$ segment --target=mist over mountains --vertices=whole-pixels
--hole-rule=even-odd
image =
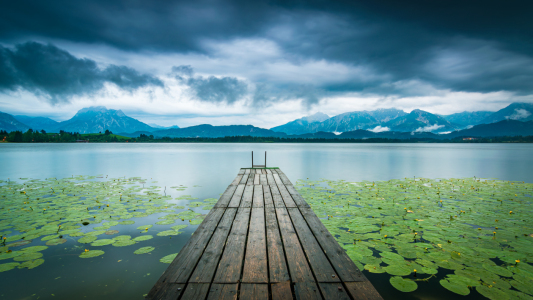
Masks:
[[[276,137],[327,138],[373,138],[377,137],[406,139],[415,137],[441,139],[462,136],[476,136],[483,137],[496,136],[533,135],[533,104],[525,103],[514,103],[496,112],[483,111],[465,112],[448,115],[439,115],[416,109],[408,113],[394,108],[348,112],[331,117],[321,112],[304,117],[270,129],[259,128],[251,125],[239,125],[217,126],[206,124],[181,128],[176,126],[166,127],[153,124],[149,125],[126,115],[120,110],[108,109],[102,106],[84,108],[78,111],[71,119],[60,122],[44,117],[32,117],[21,115],[13,116],[6,113],[0,113],[0,130],[9,131],[26,131],[30,129],[55,133],[62,131],[84,133],[97,133],[109,130],[116,134],[137,138],[141,134],[152,135],[156,137],[215,137],[238,136]]]

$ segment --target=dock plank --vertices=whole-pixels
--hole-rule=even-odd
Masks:
[[[286,282],[272,283],[271,286],[271,292],[272,300],[292,300],[293,298],[292,292],[291,290],[290,281],[284,281]]]
[[[237,300],[238,290],[238,284],[218,284],[214,283],[216,284],[212,284],[208,295],[207,300]]]
[[[274,205],[272,195],[270,190],[270,186],[266,185],[264,186],[263,187],[263,192],[264,206],[267,207],[274,207]]]
[[[250,175],[247,181],[246,185],[254,185],[255,174],[250,174]]]
[[[384,300],[381,296],[376,290],[372,284],[367,280],[359,282],[347,282],[345,283],[349,293],[354,299],[369,300]]]
[[[295,298],[299,300],[322,300],[322,295],[321,297],[320,291],[316,283],[314,282],[295,282],[294,285]]]
[[[261,175],[257,173],[256,173],[254,177],[254,185],[259,185],[260,183],[260,177]]]
[[[214,207],[220,208],[223,207],[227,207],[237,187],[236,185],[230,185],[226,190],[221,196],[217,202]]]
[[[314,278],[296,233],[294,229],[289,215],[286,208],[275,208],[281,234],[289,269],[290,275],[292,282],[315,282]]]
[[[319,244],[301,214],[299,208],[287,208],[297,234],[313,271],[314,271],[315,277],[318,282],[340,282],[340,280],[327,258]]]
[[[218,266],[218,268],[213,283],[238,283],[241,278],[241,273],[244,257],[245,246],[249,223],[250,213],[250,208],[241,207],[239,208],[225,246],[223,254]]]
[[[254,186],[252,185],[246,185],[245,189],[244,190],[240,205],[239,207],[246,207],[250,208],[252,205],[253,200],[253,196]]]
[[[274,205],[276,208],[279,207],[285,207],[285,204],[277,186],[278,185],[270,185],[270,188],[273,199]]]
[[[239,184],[236,188],[234,193],[228,205],[228,207],[239,207],[240,205],[241,199],[245,189],[246,185],[242,184]]]
[[[267,175],[265,174],[261,174],[260,177],[260,184],[263,185],[268,185]]]
[[[242,283],[240,289],[240,299],[260,300],[261,299],[267,300],[269,299],[268,290],[268,285],[266,284],[258,284]]]
[[[319,283],[319,287],[325,300],[350,300],[350,298],[348,294],[341,283]],[[354,298],[359,300],[361,298]]]
[[[208,283],[191,283],[189,284],[188,284],[181,298],[181,300],[192,300],[205,299],[209,291],[210,284]]]
[[[308,223],[310,228],[328,257],[331,263],[343,282],[364,281],[368,279],[365,277],[349,257],[346,252],[338,243],[312,210],[311,208],[300,208],[301,213]]]
[[[178,299],[178,298],[182,293],[185,286],[185,284],[167,283],[165,283],[157,290],[155,294],[152,295],[148,294],[148,296],[144,299],[155,300],[163,300]]]
[[[281,185],[278,184],[277,186],[285,204],[285,207],[297,207],[297,206],[289,192],[287,190],[285,186],[286,185],[281,184]]]
[[[272,174],[268,174],[266,175],[267,177],[267,183],[270,185],[275,185],[276,183]]]
[[[224,247],[228,235],[236,214],[238,208],[227,208],[212,237],[196,267],[189,281],[189,282],[200,283],[210,283],[213,277]]]
[[[244,174],[239,184],[246,184],[250,175],[251,174]]]
[[[237,175],[237,176],[233,181],[231,184],[231,185],[235,185],[239,184],[242,179],[242,177],[245,175],[243,174],[241,175]]]
[[[268,259],[270,278],[270,283],[289,282],[290,279],[285,257],[283,246],[280,235],[275,209],[271,207],[265,208],[266,229],[267,237]]]
[[[264,208],[254,207],[252,209],[248,235],[242,281],[244,283],[268,283],[268,267],[266,258],[267,258],[265,226],[265,212]]]
[[[263,186],[261,185],[254,185],[254,187],[252,207],[264,207],[264,201]]]

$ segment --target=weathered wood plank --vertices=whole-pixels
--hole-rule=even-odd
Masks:
[[[284,184],[279,176],[279,174],[275,173],[273,173],[274,181],[275,181],[277,185],[284,185]]]
[[[292,185],[292,184],[288,178],[283,172],[278,169],[277,172],[280,178],[285,185]]]
[[[268,272],[266,243],[265,224],[265,213],[264,208],[254,207],[252,209],[250,222],[247,241],[244,266],[242,280],[243,283],[268,283]]]
[[[266,174],[270,174],[271,176],[272,172],[270,169],[269,169],[265,169]]]
[[[183,291],[185,284],[167,283],[165,283],[156,290],[154,295],[150,295],[149,293],[145,299],[150,300],[159,300],[176,299],[180,296]]]
[[[287,261],[292,282],[315,282],[314,278],[297,236],[286,208],[276,208],[276,213],[281,234]]]
[[[243,174],[241,175],[237,175],[237,176],[233,181],[231,184],[231,185],[235,185],[239,184],[242,179],[242,177],[245,175]]]
[[[310,207],[308,203],[305,200],[300,194],[291,194],[292,197],[296,205],[299,207],[309,208]]]
[[[190,239],[167,269],[159,279],[157,284],[153,287],[149,294],[152,294],[152,291],[164,283],[186,283],[193,271],[193,269],[200,258],[207,244],[220,220],[225,212],[225,208],[213,208],[208,214],[196,231],[196,232]]]
[[[267,239],[268,259],[270,278],[270,283],[283,282],[287,282],[290,280],[283,248],[283,244],[281,240],[275,208],[267,207],[265,210],[266,223]]]
[[[240,289],[240,299],[252,299],[250,300],[261,299],[267,300],[269,299],[268,294],[268,285],[266,284],[258,284],[242,283]]]
[[[260,184],[263,185],[268,185],[267,176],[266,174],[261,174],[260,177]]]
[[[229,236],[228,237],[224,251],[217,270],[213,283],[238,283],[241,277],[241,271],[243,263],[246,239],[248,228],[251,208],[239,208],[236,216]]]
[[[298,208],[287,208],[294,227],[313,271],[318,282],[341,282],[313,234],[309,228],[307,223],[302,216]]]
[[[369,300],[384,300],[381,296],[376,290],[372,284],[368,280],[360,282],[344,282],[350,294],[354,299]]]
[[[227,207],[237,187],[236,185],[230,185],[226,190],[221,196],[217,202],[214,207]]]
[[[250,174],[250,175],[246,184],[249,185],[254,185],[255,174]]]
[[[234,193],[228,205],[228,207],[239,207],[240,205],[241,199],[245,189],[246,185],[242,184],[239,184],[236,188]]]
[[[322,299],[322,297],[316,283],[314,282],[295,282],[294,285],[295,298],[299,300],[317,300]]]
[[[270,188],[273,199],[274,205],[276,208],[279,207],[285,207],[285,204],[277,186],[278,185],[270,185]]]
[[[285,186],[290,194],[293,195],[295,194],[299,194],[295,187],[291,184],[285,184]]]
[[[260,183],[260,177],[261,175],[256,173],[254,177],[254,185],[259,185]]]
[[[228,208],[225,212],[201,258],[198,263],[189,281],[195,283],[209,283],[211,282],[218,264],[228,235],[236,214],[238,208]]]
[[[286,207],[297,207],[296,204],[293,199],[289,192],[287,190],[284,184],[279,185],[278,183],[278,188],[280,193],[282,197]]]
[[[241,168],[238,173],[238,175],[244,175],[244,174],[246,170],[246,169]]]
[[[273,283],[269,286],[271,286],[271,290],[272,300],[291,300],[294,298],[293,297],[290,285],[290,281],[284,281],[286,282]]]
[[[264,201],[263,186],[261,185],[254,185],[253,188],[254,188],[253,197],[252,207],[264,207]]]
[[[244,174],[250,174],[251,170],[252,169],[246,169]]]
[[[268,174],[266,175],[267,177],[267,183],[270,185],[276,185],[276,183],[272,174]]]
[[[238,284],[215,284],[215,283],[211,285],[208,296],[207,300],[237,300],[238,290]]]
[[[343,283],[318,283],[320,289],[325,300],[350,300],[350,298],[348,294],[345,290],[342,284]],[[361,299],[359,298],[354,298],[357,299]]]
[[[210,284],[208,283],[189,283],[186,288],[181,299],[182,300],[192,300],[205,299],[209,291]]]
[[[331,263],[342,281],[346,282],[353,281],[365,281],[367,277],[365,277],[346,253],[344,249],[340,247],[338,243],[318,218],[311,208],[300,208],[300,210],[317,240],[325,252]]]
[[[263,195],[264,203],[265,207],[274,207],[274,205],[272,195],[270,190],[270,186],[266,185],[264,186],[263,187]]]
[[[253,200],[253,196],[254,186],[252,185],[246,185],[245,189],[244,190],[240,205],[239,207],[246,207],[250,208],[252,205]]]
[[[246,184],[250,175],[251,174],[244,174],[240,182],[240,184]]]

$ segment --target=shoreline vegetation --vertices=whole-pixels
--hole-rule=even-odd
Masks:
[[[8,132],[4,131],[0,131],[0,142],[9,143],[533,143],[533,136],[509,136],[487,137],[457,137],[450,139],[417,138],[405,139],[373,138],[362,139],[340,138],[292,138],[270,137],[238,136],[231,136],[210,138],[204,137],[176,137],[178,138],[164,137],[159,138],[152,135],[141,134],[138,138],[133,138],[114,134],[108,130],[104,133],[99,133],[83,134],[60,131],[60,133],[47,133],[43,130],[39,132],[31,130],[25,132],[17,131]]]

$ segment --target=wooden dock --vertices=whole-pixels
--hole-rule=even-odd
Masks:
[[[335,240],[281,170],[277,169],[241,169],[236,177],[174,260],[147,295],[146,299],[334,299],[383,299]]]

